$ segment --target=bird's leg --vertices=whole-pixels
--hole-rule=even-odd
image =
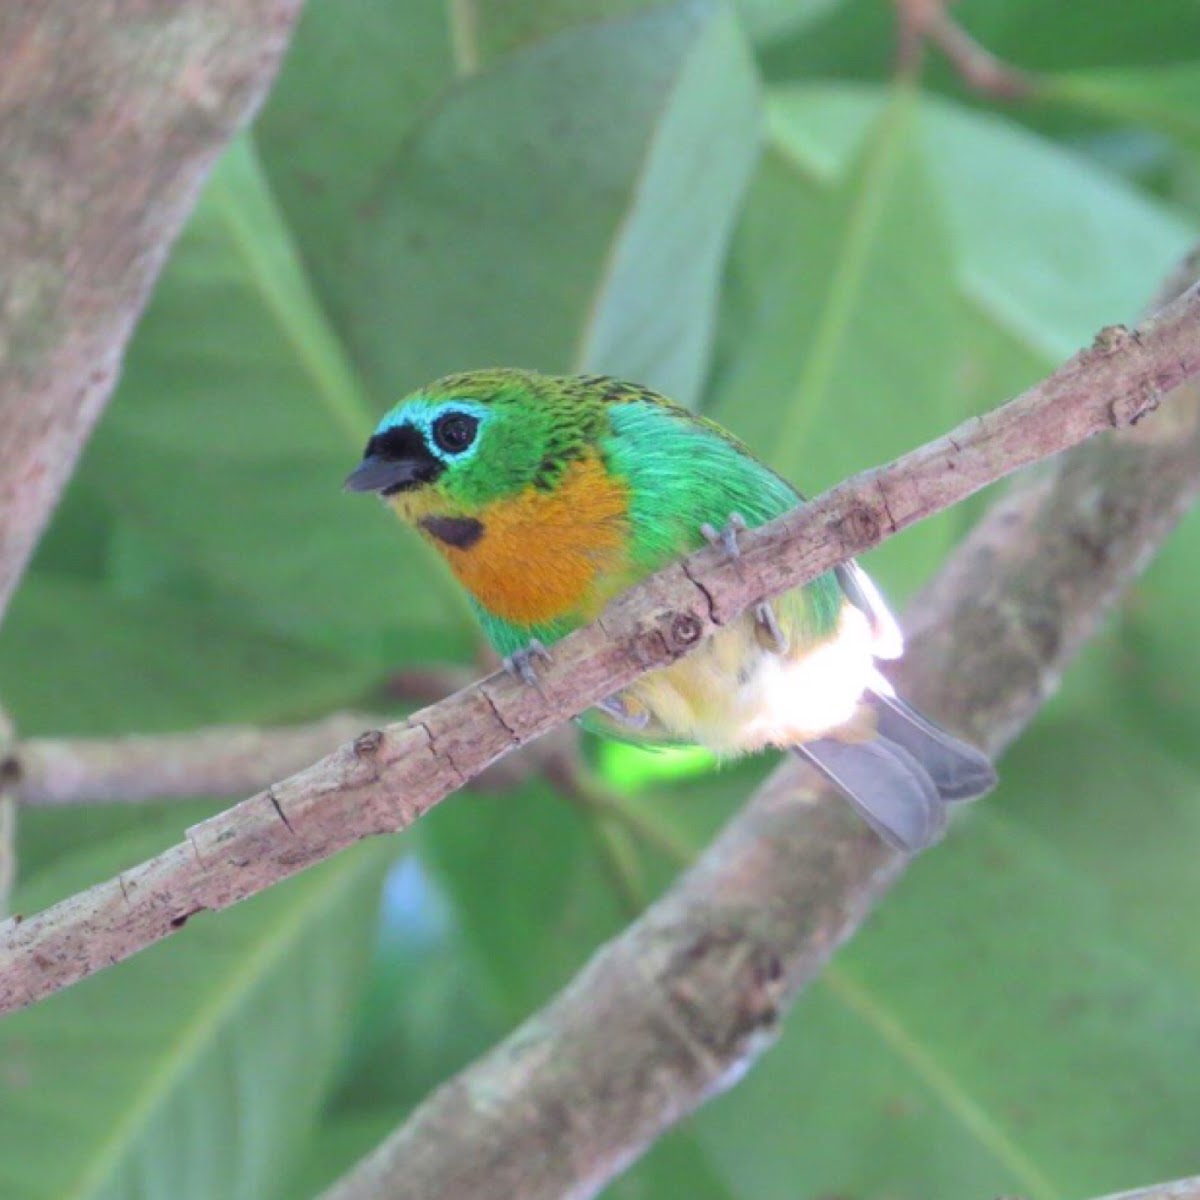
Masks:
[[[599,702],[595,707],[618,724],[633,731],[643,731],[649,723],[649,712],[645,710],[632,711],[620,695],[613,695]]]
[[[731,561],[736,561],[741,555],[738,537],[749,527],[740,513],[735,512],[730,514],[726,524],[719,532],[709,523],[701,524],[700,533],[711,546],[722,549]],[[787,653],[790,643],[780,626],[770,602],[764,601],[754,606],[753,612],[759,635],[769,649],[781,655]]]
[[[710,546],[722,549],[729,560],[736,561],[741,555],[739,536],[749,528],[744,518],[740,513],[732,512],[729,517],[725,526],[719,531],[708,522],[701,525],[700,532]]]
[[[550,653],[539,639],[533,638],[526,646],[503,659],[503,668],[510,675],[521,680],[531,687],[539,688],[539,679],[533,663],[536,657],[548,662],[552,661]]]

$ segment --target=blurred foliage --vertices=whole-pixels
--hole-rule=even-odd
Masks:
[[[810,492],[900,452],[1026,386],[1107,323],[1133,317],[1200,226],[1200,10],[1193,0],[961,0],[954,13],[990,50],[1043,76],[1035,98],[1007,108],[969,92],[936,56],[917,85],[892,79],[892,19],[884,0],[310,0],[287,65],[255,127],[220,162],[142,320],[120,387],[0,638],[1,691],[26,732],[116,734],[233,720],[284,721],[369,702],[396,667],[472,658],[478,645],[463,603],[440,566],[376,507],[338,490],[377,415],[402,391],[446,370],[503,362],[554,370],[597,369],[644,379],[726,422]],[[609,1190],[613,1198],[918,1200],[1015,1192],[1041,1200],[1088,1195],[1194,1171],[1200,1088],[1200,740],[1200,650],[1189,634],[1200,577],[1200,520],[1188,521],[1030,733],[1003,762],[1003,786],[926,859],[801,1003],[778,1047],[742,1085],[665,1140]],[[538,1006],[696,850],[770,764],[711,771],[704,762],[593,746],[596,768],[624,793],[607,808],[536,781],[503,798],[458,797],[397,844],[362,847],[0,1026],[0,1194],[17,1199],[307,1197],[372,1145],[427,1092]],[[204,808],[150,808],[25,814],[19,907],[27,911],[145,856]],[[886,590],[902,601],[934,570],[975,510],[968,505],[888,544],[871,561]]]

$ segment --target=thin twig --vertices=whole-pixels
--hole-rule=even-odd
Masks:
[[[661,571],[617,599],[596,622],[561,641],[537,690],[500,672],[399,724],[365,735],[309,768],[188,831],[185,841],[123,874],[28,919],[0,924],[0,1012],[18,1008],[126,957],[180,929],[197,912],[225,908],[366,836],[405,828],[500,757],[632,682],[638,675],[676,660],[752,604],[795,586],[1023,466],[1058,452],[1104,430],[1126,427],[1153,411],[1162,393],[1200,370],[1200,289],[1193,289],[1131,334],[1121,326],[1103,331],[1094,344],[1019,398],[886,466],[854,477],[816,500],[745,536],[742,556],[735,562],[708,548]]]
[[[897,59],[901,70],[911,70],[919,65],[926,41],[936,45],[946,56],[966,84],[978,92],[1007,100],[1023,98],[1033,92],[1036,83],[1032,77],[995,56],[966,32],[948,13],[949,0],[893,0],[897,15]]]
[[[386,724],[392,717],[341,711],[311,723],[280,727],[212,726],[189,732],[107,738],[34,738],[13,744],[5,757],[0,737],[0,788],[7,779],[13,798],[24,807],[46,807],[157,802],[205,797],[224,798],[267,788],[272,782],[297,771],[360,734]],[[574,729],[564,727],[496,763],[471,782],[473,790],[487,794],[510,790],[537,773],[561,779],[578,738]]]

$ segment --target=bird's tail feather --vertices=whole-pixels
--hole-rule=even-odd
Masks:
[[[893,695],[872,693],[867,701],[875,712],[877,730],[880,736],[906,749],[922,766],[932,779],[942,800],[950,804],[975,799],[993,788],[997,778],[991,762],[982,751],[939,728],[902,700]]]
[[[841,790],[871,827],[892,846],[912,855],[939,841],[947,825],[947,804],[965,801],[988,791],[996,781],[995,772],[984,753],[937,728],[903,701],[891,696],[872,694],[870,702],[877,715],[877,736],[864,742],[845,742],[826,737],[794,747],[795,752]]]
[[[795,753],[807,761],[843,793],[868,824],[890,845],[912,855],[939,840],[946,825],[946,808],[929,774],[907,750],[885,738],[877,737],[867,742],[843,742],[830,738],[819,739],[793,747]]]

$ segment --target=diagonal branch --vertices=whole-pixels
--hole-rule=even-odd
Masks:
[[[940,48],[966,85],[977,91],[1000,99],[1013,100],[1028,97],[1035,89],[1035,80],[1017,68],[997,58],[950,16],[948,9],[953,0],[893,0],[897,18],[897,57],[901,69],[910,69],[920,61],[925,43],[929,42]]]
[[[1101,1200],[1200,1200],[1200,1175],[1173,1181],[1102,1197]]]
[[[0,708],[0,917],[7,916],[9,897],[16,878],[16,775],[10,753],[13,739],[12,724],[6,713]]]
[[[901,873],[905,862],[854,821],[845,805],[795,762],[778,769],[689,871],[635,923],[599,951],[567,988],[504,1041],[426,1099],[399,1130],[323,1196],[323,1200],[420,1200],[482,1200],[501,1195],[518,1200],[587,1200],[693,1109],[739,1080],[767,1046],[791,1003]],[[996,503],[912,610],[921,618],[903,663],[904,688],[924,709],[961,723],[992,752],[999,752],[1033,715],[1120,590],[1138,573],[1200,490],[1200,387],[1194,383],[1140,430],[1079,448],[1028,477]],[[1200,1200],[1194,1180],[1107,1200]]]
[[[125,873],[27,919],[0,924],[0,1013],[28,1004],[179,930],[197,912],[224,908],[366,836],[403,829],[501,756],[624,687],[641,674],[674,661],[756,601],[798,585],[1011,472],[1105,430],[1132,425],[1156,407],[1161,393],[1200,371],[1200,288],[1193,289],[1133,332],[1108,328],[1085,350],[1023,396],[882,468],[866,472],[745,537],[742,557],[733,563],[706,549],[658,573],[616,600],[598,621],[556,644],[554,662],[535,691],[500,673],[388,729],[370,731],[317,764],[188,831],[185,841]]]
[[[257,106],[282,56],[301,0],[91,0],[43,0],[0,7],[0,315],[0,617],[113,386],[123,351],[146,296],[214,158]]]

